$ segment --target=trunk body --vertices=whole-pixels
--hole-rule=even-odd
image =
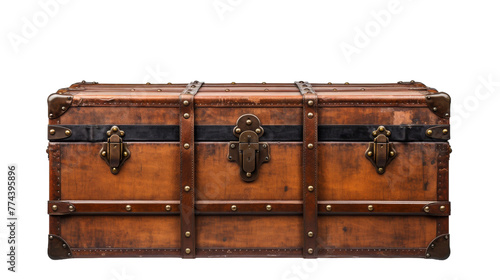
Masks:
[[[418,257],[444,259],[449,255],[448,219],[450,208],[448,193],[449,127],[449,96],[417,82],[386,84],[311,84],[304,82],[285,84],[205,84],[201,83],[128,85],[102,84],[81,82],[49,96],[49,126],[50,198],[47,206],[50,217],[49,256],[54,259],[77,257],[169,256],[190,258],[195,257]]]

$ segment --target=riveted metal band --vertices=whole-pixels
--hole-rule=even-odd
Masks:
[[[318,114],[317,106],[318,100],[317,95],[311,85],[307,82],[295,82],[299,90],[303,97],[303,226],[304,224],[303,233],[304,239],[303,256],[306,258],[312,258],[317,257],[317,209],[317,157],[318,135]]]
[[[180,148],[180,204],[181,236],[181,253],[183,258],[194,258],[195,254],[195,242],[196,238],[195,231],[195,197],[194,158],[195,154],[194,121],[194,97],[202,85],[202,82],[195,81],[187,85],[186,89],[180,94],[180,112],[179,116]]]

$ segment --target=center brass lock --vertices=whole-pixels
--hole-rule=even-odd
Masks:
[[[261,127],[259,118],[252,114],[245,114],[238,119],[236,125],[233,130],[234,135],[239,138],[239,141],[231,141],[229,144],[228,160],[232,162],[237,162],[240,167],[240,176],[243,181],[247,182],[251,182],[257,179],[258,173],[258,169],[262,163],[267,163],[270,159],[269,144],[264,142],[259,142],[259,138],[264,134],[264,129]]]

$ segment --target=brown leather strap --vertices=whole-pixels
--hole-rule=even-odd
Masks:
[[[195,211],[194,207],[195,203],[195,198],[194,194],[195,190],[194,165],[195,156],[194,151],[195,147],[194,136],[194,97],[204,82],[195,81],[188,84],[186,88],[180,95],[180,119],[179,123],[180,131],[180,204],[181,236],[181,254],[183,258],[195,258]]]
[[[317,149],[318,139],[317,132],[318,128],[317,113],[317,106],[318,100],[317,95],[309,82],[295,82],[299,90],[303,97],[303,220],[304,230],[303,234],[304,238],[303,256],[306,258],[317,257],[317,211]]]

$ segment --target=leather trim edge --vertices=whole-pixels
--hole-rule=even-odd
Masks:
[[[51,259],[55,260],[66,259],[72,257],[71,250],[69,246],[65,240],[61,237],[57,235],[50,234],[48,237],[48,255]]]
[[[448,234],[445,234],[438,236],[430,242],[427,248],[425,257],[428,258],[432,259],[443,260],[447,259],[450,255],[450,235]]]

